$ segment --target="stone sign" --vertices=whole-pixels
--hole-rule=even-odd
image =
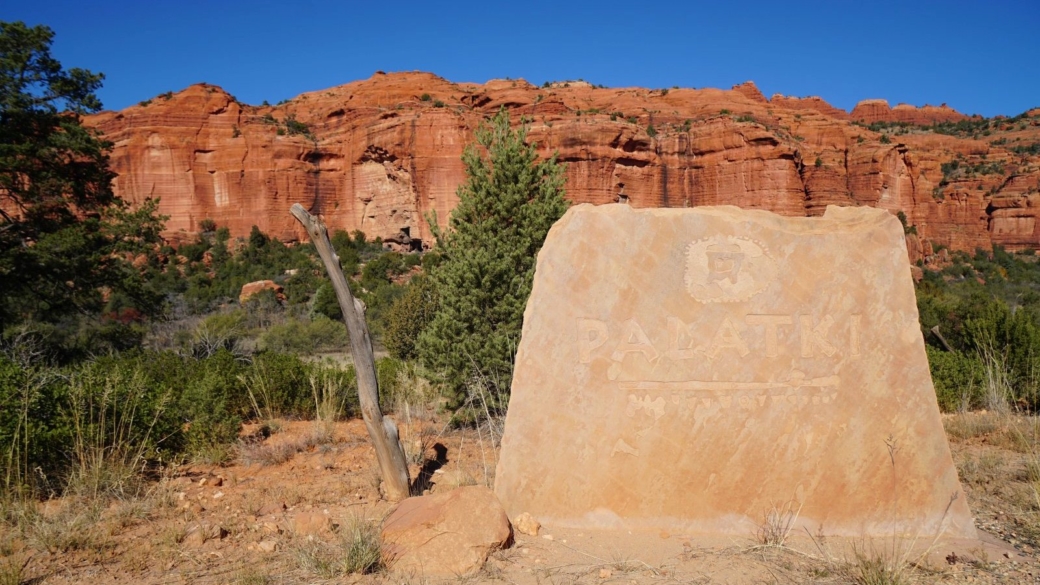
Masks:
[[[773,510],[797,511],[796,528],[836,535],[944,534],[972,538],[976,534],[947,444],[929,372],[901,224],[894,215],[879,209],[829,207],[821,218],[790,218],[732,207],[634,210],[625,205],[574,206],[552,229],[538,259],[533,291],[527,307],[494,489],[511,517],[526,511],[548,525],[639,528],[722,534],[752,534]]]

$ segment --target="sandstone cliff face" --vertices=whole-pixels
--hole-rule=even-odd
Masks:
[[[198,85],[120,112],[106,112],[87,119],[115,143],[112,159],[117,193],[133,202],[159,196],[171,239],[189,237],[206,217],[230,228],[233,235],[246,235],[253,225],[284,241],[303,237],[287,209],[297,202],[322,215],[331,229],[359,230],[396,242],[431,239],[425,217],[434,214],[443,226],[457,201],[455,191],[465,178],[460,156],[481,120],[503,107],[529,120],[529,136],[546,156],[554,152],[567,164],[567,195],[573,202],[610,203],[623,194],[634,207],[674,207],[727,204],[764,209],[791,216],[822,214],[827,205],[868,205],[905,213],[919,240],[967,250],[999,244],[1015,249],[1040,247],[1037,156],[1013,152],[1012,147],[1040,140],[1040,116],[1024,119],[979,140],[939,135],[920,129],[892,135],[874,132],[852,121],[909,121],[918,125],[966,118],[947,108],[915,108],[865,101],[849,115],[818,98],[764,97],[751,82],[726,90],[595,88],[586,83],[559,83],[540,89],[521,80],[496,80],[483,84],[454,83],[426,73],[376,74],[372,78],[300,96],[276,107],[244,105],[216,86]],[[954,159],[961,165],[955,173],[947,168]]]
[[[920,125],[928,125],[945,122],[958,122],[969,118],[944,104],[938,107],[926,105],[921,108],[906,104],[899,104],[892,109],[886,100],[878,99],[862,100],[855,106],[850,115],[852,120],[869,124],[877,122],[896,122]]]

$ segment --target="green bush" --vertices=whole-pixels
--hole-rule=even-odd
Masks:
[[[325,280],[317,289],[314,295],[312,303],[311,313],[314,318],[323,318],[336,321],[341,321],[343,317],[340,306],[331,282]]]
[[[407,365],[402,361],[392,358],[381,358],[376,360],[376,369],[380,407],[383,412],[393,411],[398,396],[404,389],[400,388],[401,374],[407,371]]]
[[[918,306],[922,331],[928,343],[938,349],[942,345],[931,329],[939,326],[940,333],[953,350],[973,362],[977,362],[1001,379],[1006,379],[1010,387],[985,398],[990,403],[992,398],[1011,393],[1003,398],[1028,408],[1036,408],[1040,403],[1040,284],[1040,264],[1007,252],[998,246],[989,252],[979,251],[973,256],[956,251],[951,254],[952,264],[941,271],[925,270],[923,279],[917,285]],[[943,372],[938,372],[936,383],[937,392],[943,384]],[[973,399],[971,406],[996,406]],[[936,359],[954,360],[948,356],[940,356]],[[958,396],[964,389],[955,391]]]
[[[241,377],[246,367],[226,350],[221,350],[212,356],[192,364],[193,370],[177,402],[177,409],[185,421],[183,428],[185,450],[192,455],[203,455],[237,440],[242,420],[247,417],[249,412],[247,394]]]
[[[285,417],[301,418],[314,417],[314,402],[311,388],[309,384],[310,368],[297,356],[268,352],[264,352],[257,355],[244,374],[243,379],[247,392],[251,392],[257,403],[253,409],[258,405],[263,412],[255,413],[262,418]]]
[[[259,347],[264,350],[275,352],[299,355],[312,355],[318,353],[334,351],[345,351],[350,341],[343,321],[335,321],[319,314],[314,319],[306,320],[292,319],[284,323],[270,326],[260,336]]]
[[[313,140],[313,136],[308,125],[297,120],[294,114],[289,114],[285,119],[285,125],[287,132],[291,135],[301,135]]]
[[[35,484],[40,491],[50,491],[57,485],[51,483],[62,475],[68,446],[71,442],[71,428],[60,419],[68,386],[58,383],[59,379],[40,368],[25,368],[0,354],[0,486],[8,493]]]
[[[83,396],[92,400],[97,405],[105,401],[97,399],[106,392],[112,393],[111,407],[123,408],[132,403],[135,408],[126,439],[133,444],[145,444],[149,453],[157,457],[164,451],[179,452],[180,445],[176,443],[175,437],[180,426],[179,416],[173,406],[178,389],[169,376],[178,372],[163,371],[155,366],[160,363],[182,370],[186,369],[183,361],[170,354],[155,355],[138,352],[129,352],[124,354],[102,357],[85,363],[74,371],[71,377],[83,390]],[[165,444],[169,437],[174,439],[169,446]]]
[[[340,261],[341,267],[345,276],[349,278],[357,273],[361,261],[359,246],[364,247],[364,235],[359,231],[361,243],[355,239],[351,239],[351,236],[342,230],[338,230],[333,233],[330,241]]]
[[[418,357],[417,344],[419,337],[435,315],[438,307],[438,298],[436,289],[429,277],[417,276],[409,283],[404,293],[391,304],[386,314],[386,324],[383,336],[384,345],[392,357],[403,360],[411,360]]]
[[[273,406],[287,416],[313,416],[314,406],[310,380],[315,372],[335,377],[341,387],[354,389],[353,372],[306,364],[295,357],[264,352],[249,365],[223,349],[201,360],[171,353],[134,350],[63,368],[36,366],[28,369],[0,355],[0,485],[8,491],[30,486],[41,492],[61,493],[69,480],[86,481],[96,490],[107,480],[99,474],[110,463],[121,464],[124,469],[162,460],[169,462],[184,456],[206,455],[223,450],[237,439],[242,421],[255,417],[248,395],[247,381],[259,381],[269,388]],[[350,413],[357,413],[356,398],[348,404]]]
[[[943,411],[951,412],[963,409],[980,408],[983,404],[983,365],[978,356],[958,351],[945,351],[930,346],[926,347],[932,379],[939,405]]]
[[[192,331],[186,331],[180,335],[179,344],[186,354],[200,359],[208,357],[220,350],[236,352],[248,328],[246,311],[239,309],[228,312],[212,314],[203,319]]]

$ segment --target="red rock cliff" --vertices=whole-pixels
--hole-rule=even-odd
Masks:
[[[170,216],[167,231],[174,238],[197,231],[202,220],[209,218],[243,236],[255,225],[284,241],[302,236],[287,209],[295,202],[322,214],[331,229],[359,230],[386,239],[431,238],[424,217],[434,212],[443,226],[457,200],[455,190],[465,180],[460,155],[482,119],[502,107],[529,119],[529,136],[546,155],[556,150],[567,165],[567,195],[574,202],[609,203],[622,192],[633,206],[672,207],[727,204],[766,209],[785,215],[819,215],[827,205],[869,205],[905,213],[919,240],[967,250],[999,244],[1015,249],[1040,247],[1037,155],[1013,149],[1040,141],[1040,116],[996,120],[986,137],[944,136],[922,128],[890,129],[900,134],[879,134],[853,122],[897,121],[918,124],[967,119],[949,108],[914,108],[865,101],[849,114],[817,98],[764,97],[751,82],[726,90],[595,88],[579,81],[538,88],[520,80],[495,80],[484,84],[454,83],[426,73],[378,74],[369,79],[304,95],[274,107],[244,105],[216,86],[200,85],[117,112],[105,112],[87,119],[116,144],[112,156],[116,192],[131,201],[161,196],[160,212]]]

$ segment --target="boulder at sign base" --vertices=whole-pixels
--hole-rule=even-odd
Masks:
[[[848,536],[935,535],[975,538],[973,522],[953,464],[929,373],[902,226],[894,215],[881,209],[829,207],[821,218],[792,218],[729,207],[637,210],[622,204],[572,207],[551,230],[538,258],[532,293],[526,309],[494,490],[510,515],[527,512],[546,525],[753,535],[771,510],[800,510],[794,529]]]
[[[420,577],[472,575],[481,569],[491,552],[509,546],[512,541],[512,531],[506,514],[493,492],[483,486],[465,486],[448,492],[409,498],[401,502],[383,523],[382,532],[383,545],[392,571]]]

